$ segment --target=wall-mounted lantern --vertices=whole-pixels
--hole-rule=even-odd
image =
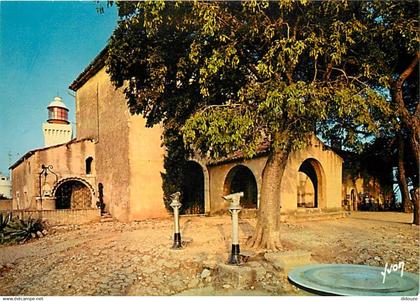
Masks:
[[[58,180],[58,176],[53,170],[52,171],[53,167],[52,165],[46,165],[42,164],[41,169],[42,169],[40,173],[39,174],[39,203],[38,210],[42,210],[42,199],[43,195],[50,195],[50,192],[43,192],[42,189],[42,176],[44,176],[44,184],[46,183],[47,177],[49,173],[53,174],[55,176],[55,180],[54,185]]]

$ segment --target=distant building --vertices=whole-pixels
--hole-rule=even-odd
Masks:
[[[343,197],[344,207],[349,210],[364,210],[368,211],[387,210],[395,210],[395,197],[393,189],[392,166],[375,156],[370,156],[366,158],[362,158],[358,155],[350,152],[336,149],[337,151],[344,160],[342,181],[343,185]]]
[[[9,178],[1,173],[0,174],[0,199],[4,198],[11,199],[12,197],[12,184]]]
[[[68,109],[60,97],[56,96],[47,108],[49,113],[47,122],[44,123],[42,127],[44,135],[44,146],[49,146],[61,144],[68,142],[72,139],[72,127],[68,119]]]

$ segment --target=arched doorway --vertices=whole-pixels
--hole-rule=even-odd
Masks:
[[[205,210],[204,191],[204,175],[202,167],[197,163],[193,161],[188,161],[184,173],[184,179],[182,195],[182,206],[180,210],[180,214],[204,214]]]
[[[257,208],[258,197],[257,184],[256,180],[251,170],[245,166],[239,165],[232,168],[227,175],[224,184],[224,195],[243,191],[245,196],[241,198],[241,206],[248,209],[251,208]]]
[[[323,174],[323,170],[321,164],[317,160],[313,159],[306,159],[299,167],[298,177],[297,198],[297,207],[310,208],[320,208],[325,207],[324,193],[325,187],[324,179]]]
[[[56,209],[86,209],[92,207],[92,196],[91,191],[88,186],[81,181],[77,180],[69,180],[61,183],[55,190],[54,195],[56,199]]]

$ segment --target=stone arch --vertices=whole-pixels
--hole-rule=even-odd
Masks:
[[[186,166],[184,173],[184,184],[182,188],[182,206],[180,210],[181,214],[203,214],[210,210],[209,205],[209,178],[208,171],[206,166],[195,160],[188,160]]]
[[[240,164],[230,169],[224,181],[223,194],[226,195],[237,192],[243,191],[245,196],[241,198],[241,206],[247,209],[258,208],[258,187],[255,175],[254,174],[251,169],[244,165]]]
[[[57,182],[52,191],[52,195],[56,198],[56,209],[85,209],[92,208],[92,205],[94,197],[94,190],[90,183],[85,180],[81,178],[75,177],[69,177],[61,180]]]
[[[297,194],[297,207],[312,208],[326,208],[326,179],[324,170],[320,162],[313,158],[306,158],[300,165],[298,171]]]

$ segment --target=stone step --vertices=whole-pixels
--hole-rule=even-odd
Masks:
[[[297,208],[296,212],[297,214],[320,213],[322,212],[321,208],[299,208],[301,207]]]
[[[115,220],[112,218],[108,218],[104,219],[101,219],[100,222],[103,223],[109,222],[113,222]]]
[[[100,222],[102,223],[103,222],[110,222],[114,221],[114,219],[110,213],[103,213],[101,216]]]
[[[258,282],[263,280],[267,272],[267,270],[261,262],[257,261],[248,261],[238,265],[231,265],[219,262],[215,269],[215,276],[214,281],[215,287],[223,288],[225,284],[236,289],[243,289],[249,287],[258,285]],[[316,262],[312,260],[310,252],[299,250],[295,251],[275,252],[268,252],[264,254],[264,259],[272,265],[277,271],[287,273],[296,267],[307,265],[315,264]],[[248,252],[244,252],[245,255]],[[249,256],[252,253],[248,253]]]
[[[314,264],[314,262],[311,257],[311,253],[303,251],[287,251],[283,252],[269,252],[264,254],[264,258],[274,266],[279,271],[287,273],[292,269],[300,266]]]
[[[216,286],[220,287],[227,284],[234,288],[238,289],[242,289],[250,286],[255,284],[255,273],[252,268],[248,266],[244,266],[230,265],[223,263],[218,263],[216,270],[216,277],[215,282]]]
[[[343,211],[338,211],[336,212],[325,212],[315,213],[317,212],[311,213],[305,213],[301,212],[293,214],[281,215],[280,219],[284,222],[292,221],[295,222],[316,221],[321,220],[327,220],[344,218],[350,215],[348,214],[350,213]]]

